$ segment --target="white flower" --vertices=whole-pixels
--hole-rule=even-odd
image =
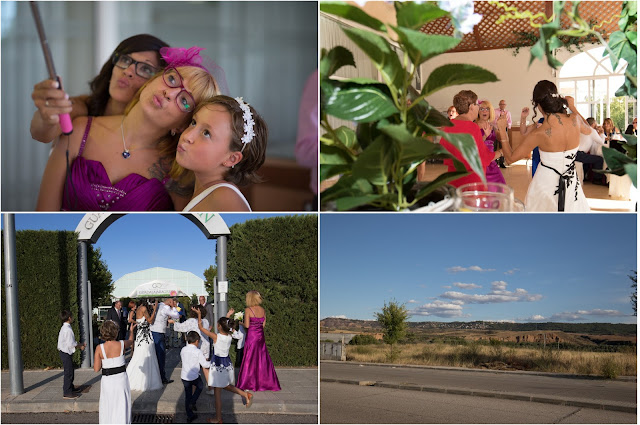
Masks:
[[[441,9],[450,13],[452,22],[455,28],[455,36],[461,36],[461,34],[467,34],[473,32],[473,27],[481,21],[482,15],[474,13],[474,5],[472,0],[439,0],[438,5]]]
[[[241,312],[236,312],[233,317],[235,321],[243,321],[244,317],[244,312],[240,311]]]

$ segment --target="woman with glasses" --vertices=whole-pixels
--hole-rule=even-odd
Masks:
[[[192,194],[192,175],[187,172],[175,175],[175,180],[169,177],[174,161],[179,134],[188,126],[197,103],[204,99],[219,94],[219,85],[203,63],[199,53],[202,48],[195,47],[190,49],[161,48],[161,53],[167,62],[167,68],[148,80],[138,92],[123,115],[95,117],[79,117],[74,120],[75,131],[55,146],[43,176],[37,206],[38,210],[55,211],[59,210],[100,211],[147,211],[183,209]]]
[[[152,35],[140,34],[126,39],[119,44],[110,58],[103,66],[99,74],[90,83],[91,94],[78,96],[69,98],[63,90],[57,89],[58,85],[56,81],[48,79],[35,85],[32,94],[33,101],[37,109],[33,116],[30,129],[33,139],[47,144],[62,134],[59,124],[59,114],[70,114],[71,119],[80,116],[98,116],[121,115],[140,87],[151,77],[166,65],[159,53],[160,49],[169,45]]]
[[[454,96],[453,101],[454,106],[459,115],[451,121],[453,125],[452,127],[442,127],[443,132],[455,134],[460,133],[470,134],[474,139],[481,158],[480,157],[484,170],[495,158],[495,154],[485,146],[480,128],[474,121],[477,119],[480,107],[477,103],[478,96],[473,91],[467,90],[463,90]],[[482,182],[482,177],[475,173],[457,148],[443,137],[439,143],[459,160],[464,163],[466,169],[470,174],[452,181],[448,184],[458,187],[467,183]],[[448,172],[457,171],[452,160],[446,158],[443,163],[448,166]]]
[[[489,151],[494,152],[494,158],[497,159],[501,157],[503,152],[495,149],[498,142],[503,143],[508,143],[508,140],[503,140],[499,138],[500,132],[495,123],[495,111],[491,103],[487,100],[483,100],[479,106],[479,113],[476,122],[481,131],[484,143]],[[495,159],[489,163],[485,170],[487,182],[507,184]]]

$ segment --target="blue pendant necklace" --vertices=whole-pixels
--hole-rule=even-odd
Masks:
[[[123,150],[122,155],[124,159],[128,159],[131,155],[129,150],[127,149],[124,135],[123,126],[125,116],[124,115],[121,124],[121,132],[123,144]]]

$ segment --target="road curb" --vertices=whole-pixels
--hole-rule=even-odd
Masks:
[[[379,381],[376,381],[372,386],[386,388],[428,392],[444,393],[448,394],[457,395],[477,396],[502,399],[550,404],[614,411],[637,414],[637,406],[628,406],[616,404],[591,401],[559,398],[537,396],[522,394],[505,393],[489,391],[482,391],[453,388],[423,386],[417,385],[410,385]],[[361,385],[361,381],[344,379],[322,378],[319,381],[329,383],[337,383],[355,385]]]
[[[621,376],[611,379],[596,375],[580,375],[556,373],[532,371],[506,370],[479,369],[459,367],[401,364],[375,363],[368,363],[349,361],[325,360],[321,360],[320,363],[343,364],[356,364],[364,366],[371,366],[395,368],[435,369],[436,370],[448,370],[470,372],[481,373],[512,374],[533,375],[551,377],[555,377],[572,379],[603,380],[631,382],[637,382],[637,376]]]

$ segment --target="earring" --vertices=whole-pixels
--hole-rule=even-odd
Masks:
[[[170,133],[172,137],[176,135],[176,134],[175,130],[172,129]]]

